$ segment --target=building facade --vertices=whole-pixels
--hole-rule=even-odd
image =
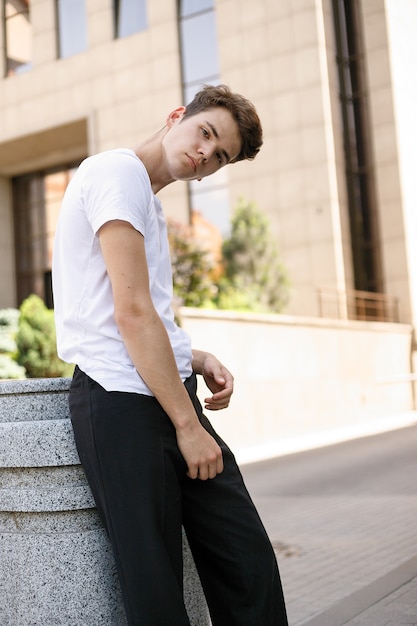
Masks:
[[[19,305],[33,291],[51,303],[50,276],[53,237],[61,196],[74,169],[86,155],[116,147],[134,147],[150,134],[161,129],[170,110],[188,100],[201,84],[223,82],[253,100],[263,121],[265,144],[253,163],[239,163],[200,183],[171,185],[160,193],[167,215],[186,222],[195,209],[225,234],[234,208],[240,198],[253,202],[266,214],[291,283],[290,301],[285,312],[293,315],[350,317],[417,323],[417,185],[413,159],[417,138],[416,116],[417,4],[413,0],[122,0],[1,0],[2,14],[0,80],[0,308]]]

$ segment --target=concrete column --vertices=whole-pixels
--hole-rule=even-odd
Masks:
[[[0,308],[6,308],[16,306],[16,292],[15,279],[16,275],[15,266],[15,258],[13,224],[13,219],[12,196],[10,179],[0,175],[0,283],[1,287],[0,292]]]
[[[97,513],[74,443],[67,402],[69,379],[34,379],[19,381],[1,381],[0,389],[0,625],[5,626],[125,626],[126,620],[111,549]],[[185,600],[192,626],[208,626],[210,622],[204,598],[188,545],[184,535],[184,572]]]

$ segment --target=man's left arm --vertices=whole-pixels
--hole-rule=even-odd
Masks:
[[[233,391],[234,378],[230,372],[213,354],[203,351],[197,350],[193,350],[193,357],[192,366],[194,373],[202,375],[207,386],[213,394],[212,396],[204,399],[204,405],[206,409],[213,410],[219,410],[228,407]]]

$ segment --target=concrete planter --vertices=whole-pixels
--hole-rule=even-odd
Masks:
[[[70,381],[66,379],[38,379],[19,381],[1,381],[0,389],[0,626],[125,626],[126,621],[111,549],[101,524],[75,448],[68,410],[67,396]],[[184,568],[185,600],[192,626],[206,626],[210,624],[204,598],[187,543],[184,537]]]

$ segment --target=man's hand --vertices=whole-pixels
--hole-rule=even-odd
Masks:
[[[176,430],[178,447],[186,462],[188,469],[187,474],[190,478],[195,479],[205,480],[213,478],[219,473],[223,472],[223,462],[221,449],[213,438],[198,422],[190,428],[184,428]]]
[[[233,389],[234,378],[227,368],[215,357],[210,353],[193,350],[193,370],[197,373],[202,375],[208,388],[213,392],[212,396],[204,399],[205,409],[214,410],[224,409],[229,405]]]

